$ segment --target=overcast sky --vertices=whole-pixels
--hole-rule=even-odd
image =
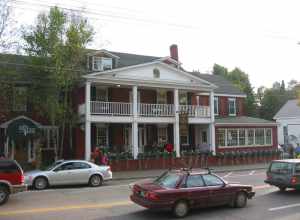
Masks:
[[[169,56],[169,46],[174,43],[178,45],[179,51],[179,58],[186,70],[198,70],[202,72],[211,72],[214,62],[231,69],[237,66],[249,74],[251,83],[256,87],[263,85],[269,87],[275,81],[285,80],[287,82],[293,79],[300,80],[300,46],[298,42],[300,38],[300,1],[284,0],[242,0],[191,0],[187,1],[175,0],[91,0],[15,0],[16,18],[20,23],[32,23],[38,12],[46,9],[45,5],[56,5],[68,8],[84,8],[90,21],[94,27],[97,33],[93,47],[98,49],[103,48],[110,50],[124,52],[158,56]]]

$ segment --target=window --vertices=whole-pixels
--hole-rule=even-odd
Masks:
[[[300,174],[300,164],[296,164],[295,167],[295,174]]]
[[[189,175],[186,182],[186,186],[187,188],[196,187],[200,187],[204,186],[204,182],[201,175]]]
[[[107,89],[104,88],[100,88],[96,87],[96,100],[94,101],[101,101],[106,102],[107,100]]]
[[[255,129],[255,144],[258,145],[263,145],[265,144],[264,133],[264,128],[259,128]]]
[[[227,134],[227,138],[228,146],[237,146],[238,144],[238,130],[236,129],[228,129]]]
[[[218,148],[220,146],[226,146],[225,140],[226,136],[226,130],[224,129],[217,129],[216,135],[217,139],[217,144]]]
[[[247,145],[250,145],[248,146],[253,145],[254,145],[254,129],[248,129],[247,133],[248,137],[247,135],[248,139],[248,141]]]
[[[160,78],[160,70],[156,68],[154,68],[153,71],[153,77],[156,78]]]
[[[167,127],[158,127],[158,144],[160,145],[164,145],[166,144],[168,140],[167,135],[168,131],[167,133]]]
[[[103,71],[107,70],[111,70],[112,68],[112,58],[102,57],[96,57],[95,55],[93,65],[93,70]]]
[[[107,127],[97,127],[96,130],[96,145],[99,146],[106,146],[107,144],[107,135],[108,137],[107,133],[108,131]]]
[[[13,111],[27,111],[27,87],[15,87],[13,91]]]
[[[71,170],[75,169],[74,163],[72,162],[67,162],[69,163],[65,163],[55,169],[55,171],[67,170]]]
[[[239,132],[239,146],[243,146],[247,143],[244,142],[246,142],[245,137],[245,129],[240,129],[238,130]]]
[[[281,162],[274,162],[271,164],[270,171],[270,172],[275,173],[283,174],[287,174],[292,172],[292,165],[291,163]]]
[[[180,126],[180,144],[189,144],[188,126],[187,128],[187,126]]]
[[[92,167],[89,165],[89,164],[81,162],[75,162],[74,165],[74,169],[88,169]]]
[[[180,175],[179,175],[175,173],[171,173],[167,172],[165,173],[154,181],[154,184],[158,184],[160,186],[170,188],[175,188],[180,178]]]
[[[0,161],[0,173],[5,173],[3,172],[7,173],[20,172],[21,170],[17,164],[11,161],[2,160],[4,161]]]
[[[207,186],[219,186],[224,185],[224,182],[219,178],[213,175],[207,174],[209,175],[203,175],[203,177],[204,181]]]
[[[187,93],[185,92],[180,92],[179,95],[179,104],[182,105],[187,105],[188,103],[187,97]]]
[[[267,128],[266,130],[265,128],[266,142],[265,144],[268,145],[272,145],[272,129],[271,128]]]
[[[219,98],[218,97],[214,97],[214,113],[215,115],[219,115]]]
[[[231,116],[235,116],[236,114],[236,99],[234,98],[229,98],[228,100],[229,114]]]
[[[201,134],[201,138],[203,139],[201,139],[203,144],[206,144],[207,142],[207,131],[202,131]]]
[[[167,102],[167,92],[164,90],[158,90],[157,93],[157,103],[160,104],[166,104]]]

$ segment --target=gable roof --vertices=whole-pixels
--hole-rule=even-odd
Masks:
[[[300,100],[295,99],[293,100],[288,100],[283,106],[276,114],[274,117],[274,119],[283,118],[291,118],[293,117],[298,118],[296,117],[300,118],[300,106],[298,105],[299,101]]]
[[[244,93],[232,83],[228,80],[226,79],[222,76],[210,74],[204,74],[197,72],[191,72],[192,74],[213,84],[217,86],[219,88],[217,88],[213,91],[217,94],[221,94],[238,95],[247,95]]]

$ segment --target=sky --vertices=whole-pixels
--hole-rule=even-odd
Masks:
[[[276,81],[285,80],[286,83],[292,79],[300,81],[300,27],[300,1],[294,0],[190,0],[147,0],[63,0],[13,0],[14,16],[18,23],[24,25],[33,24],[38,12],[47,10],[49,5],[75,9],[84,9],[84,14],[94,27],[96,34],[91,48],[108,50],[157,56],[169,56],[169,45],[178,44],[179,58],[184,68],[190,71],[195,70],[205,73],[211,72],[215,62],[230,69],[238,67],[248,74],[251,82],[254,87],[264,86],[269,87]]]

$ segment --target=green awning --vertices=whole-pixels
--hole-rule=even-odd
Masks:
[[[39,127],[34,123],[32,121],[25,118],[22,118],[15,120],[10,123],[7,128],[7,134],[9,138],[14,140],[15,138],[19,136],[32,137],[36,135],[38,133]]]

